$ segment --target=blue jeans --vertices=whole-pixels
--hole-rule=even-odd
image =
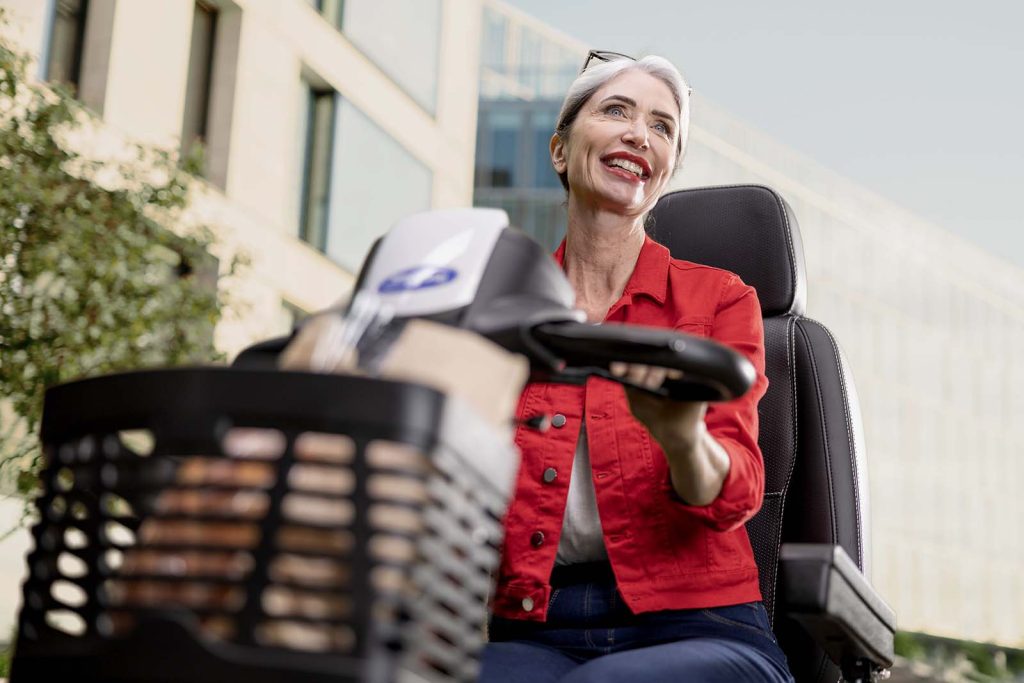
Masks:
[[[543,623],[493,618],[490,625],[490,641],[483,653],[480,683],[652,683],[685,681],[705,683],[792,682],[787,662],[773,635],[765,609],[759,602],[707,609],[667,611],[632,615],[613,582],[591,582],[556,588],[551,595],[547,621]]]

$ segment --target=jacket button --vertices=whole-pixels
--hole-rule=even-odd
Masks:
[[[552,483],[557,477],[557,469],[549,467],[544,471],[543,475],[543,479],[544,483]]]
[[[530,542],[533,547],[539,547],[544,544],[545,537],[544,533],[540,531],[535,531],[530,538]]]
[[[552,426],[556,428],[562,428],[566,424],[567,420],[564,415],[559,413],[554,415],[551,420]]]
[[[522,606],[523,610],[527,612],[531,612],[534,608],[534,600],[530,597],[525,597],[522,601]]]

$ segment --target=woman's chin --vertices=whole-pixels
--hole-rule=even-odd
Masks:
[[[615,191],[608,191],[598,194],[602,208],[627,216],[638,216],[650,209],[653,203],[640,186],[631,192],[620,188],[615,188]]]
[[[573,189],[572,193],[576,198],[577,209],[594,209],[631,217],[636,217],[644,214],[653,206],[654,201],[645,191],[645,184],[639,183],[620,182],[594,184],[589,187]]]

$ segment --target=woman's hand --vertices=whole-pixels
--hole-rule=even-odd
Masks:
[[[669,465],[673,487],[682,499],[691,505],[707,505],[718,496],[730,467],[729,456],[707,431],[704,419],[708,403],[699,401],[674,401],[627,387],[626,392],[632,413],[649,431],[652,437],[661,445]],[[666,380],[682,379],[682,371],[638,364],[612,363],[610,369],[612,374],[650,389],[658,389]]]
[[[626,392],[634,416],[647,427],[653,437],[662,445],[666,442],[678,444],[695,443],[700,435],[707,406],[707,402],[689,401],[672,401],[627,387]],[[612,363],[610,367],[611,374],[652,390],[659,389],[666,380],[677,380],[682,378],[683,372],[660,367],[637,364]]]

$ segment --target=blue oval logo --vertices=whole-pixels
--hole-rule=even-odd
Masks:
[[[380,293],[387,294],[418,290],[443,285],[457,278],[457,273],[454,269],[430,266],[416,266],[398,272],[386,278],[380,285],[378,289]]]

